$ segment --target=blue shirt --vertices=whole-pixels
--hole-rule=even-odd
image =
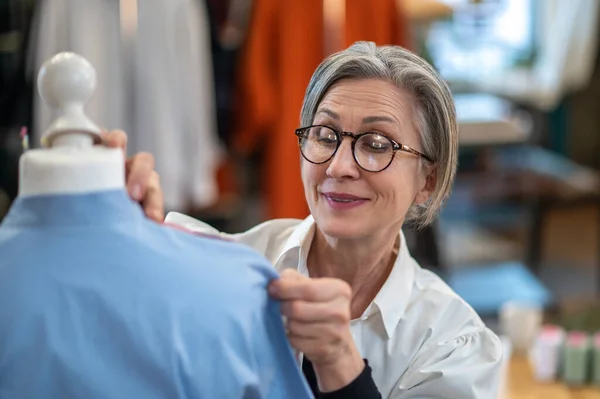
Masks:
[[[17,198],[0,227],[0,398],[104,398],[207,398],[309,398],[310,394],[287,341],[278,303],[269,298],[265,286],[278,275],[263,257],[241,245],[193,235],[154,223],[146,219],[138,205],[130,201],[123,190],[90,194]]]

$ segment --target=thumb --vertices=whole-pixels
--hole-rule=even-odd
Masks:
[[[285,268],[280,274],[280,279],[289,280],[304,280],[309,278],[305,276],[300,273],[295,269],[291,268]]]
[[[280,295],[281,282],[300,281],[308,278],[299,273],[297,270],[290,268],[286,268],[281,272],[279,277],[271,281],[268,286],[268,290],[269,294],[277,299]]]

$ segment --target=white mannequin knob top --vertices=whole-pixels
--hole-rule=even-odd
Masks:
[[[42,145],[46,147],[61,146],[88,147],[101,142],[100,135],[101,129],[85,115],[84,105],[89,101],[95,91],[97,78],[95,69],[84,57],[71,52],[62,52],[52,57],[43,64],[39,72],[37,81],[39,94],[45,103],[54,110],[56,119],[45,132],[42,137]]]

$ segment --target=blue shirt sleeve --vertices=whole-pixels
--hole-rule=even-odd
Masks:
[[[280,312],[280,302],[268,298],[262,314],[257,315],[254,338],[256,343],[254,354],[256,359],[262,391],[262,398],[274,399],[278,398],[299,399],[314,398],[302,373],[298,362],[289,344]]]
[[[193,353],[205,353],[204,359],[208,358],[212,360],[210,381],[194,380],[193,385],[199,387],[198,391],[206,391],[207,386],[226,380],[227,387],[210,387],[209,391],[225,392],[224,397],[251,399],[306,399],[313,398],[310,388],[302,373],[300,366],[289,343],[283,322],[280,303],[269,296],[267,289],[269,282],[278,277],[277,271],[262,257],[246,250],[240,252],[240,247],[228,246],[229,253],[217,273],[225,273],[229,276],[226,285],[218,286],[220,280],[215,280],[209,289],[212,294],[208,297],[211,305],[203,307],[210,314],[199,314],[195,326],[187,331],[203,331],[210,334],[209,342],[205,339],[198,341],[198,335],[193,333],[190,338],[195,340],[201,348]],[[207,366],[198,358],[194,358],[199,369]],[[206,322],[210,323],[211,329],[206,329]]]
[[[259,399],[304,399],[313,398],[313,395],[288,340],[283,321],[280,302],[270,297],[267,290],[269,282],[279,277],[278,272],[261,256],[254,259],[250,268],[246,268],[247,273],[243,273],[246,286],[251,288],[248,297],[254,303],[251,308],[246,307],[245,311],[251,313],[247,334],[249,335],[254,366],[256,370],[260,394]],[[254,398],[248,395],[247,399]]]

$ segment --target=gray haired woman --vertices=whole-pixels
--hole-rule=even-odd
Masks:
[[[360,42],[325,59],[315,72],[307,89],[301,114],[301,125],[290,138],[298,140],[301,159],[301,175],[311,215],[304,220],[271,220],[229,238],[248,245],[263,253],[281,273],[281,277],[269,286],[270,295],[281,300],[291,346],[301,354],[303,371],[316,396],[326,398],[495,398],[502,356],[501,343],[469,306],[435,275],[421,268],[410,255],[401,228],[407,221],[423,226],[431,222],[450,193],[457,165],[458,137],[456,115],[451,92],[435,70],[423,60],[405,49],[393,46],[376,47],[373,43]],[[149,216],[162,221],[162,194],[150,154],[139,154],[128,161],[128,187],[139,187],[131,195],[141,202]],[[170,213],[165,220],[206,234],[225,235],[205,224],[181,214]],[[108,145],[123,146],[127,137],[120,131],[106,135]]]

